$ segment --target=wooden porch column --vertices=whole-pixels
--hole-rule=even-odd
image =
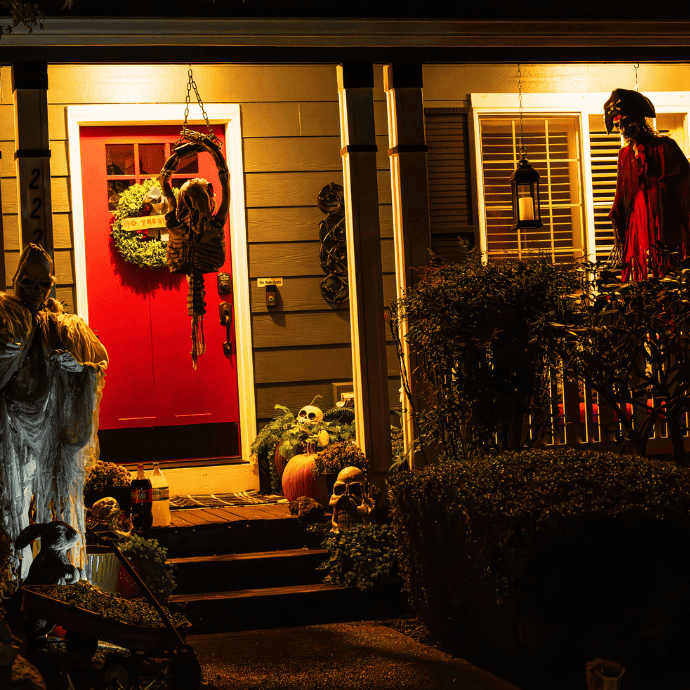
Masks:
[[[54,253],[52,217],[50,163],[47,105],[48,73],[46,62],[29,61],[13,63],[12,76],[12,86],[14,99],[15,155],[17,174],[18,203],[20,218],[21,248],[32,242],[42,246],[52,257]]]
[[[384,66],[384,87],[387,99],[390,168],[391,174],[394,240],[395,246],[397,296],[402,297],[415,283],[418,278],[417,268],[429,263],[431,246],[428,195],[427,160],[422,92],[422,63],[409,64],[393,63]],[[417,436],[413,423],[411,405],[420,412],[419,389],[416,358],[410,353],[405,337],[407,330],[406,323],[402,323],[400,333],[403,349],[403,358],[413,400],[406,400],[402,419],[406,451],[410,449]],[[409,456],[412,467],[424,465],[424,457],[420,452]]]
[[[345,212],[349,277],[349,294],[357,441],[370,463],[370,478],[380,489],[385,489],[385,478],[392,461],[386,344],[379,214],[373,96],[373,63],[344,63],[337,68],[341,129],[341,155],[343,163]]]

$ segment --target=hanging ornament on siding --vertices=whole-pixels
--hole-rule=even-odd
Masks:
[[[540,177],[537,171],[532,168],[526,157],[527,151],[524,145],[524,135],[521,72],[519,63],[518,65],[519,114],[520,118],[520,146],[519,151],[521,158],[516,169],[510,179],[512,195],[513,223],[512,230],[527,229],[536,229],[544,226],[541,220],[539,192],[539,181]]]
[[[203,317],[205,313],[204,286],[203,274],[217,272],[225,262],[225,245],[224,226],[228,216],[229,200],[229,171],[221,150],[220,142],[212,130],[190,68],[183,127],[179,139],[173,146],[173,153],[160,172],[160,185],[167,200],[166,226],[169,232],[166,251],[167,263],[170,272],[186,274],[189,286],[187,303],[188,313],[192,318],[192,347],[191,353],[194,370],[197,365],[197,358],[204,353]],[[176,199],[169,181],[181,161],[189,156],[205,151],[212,156],[217,167],[222,189],[222,199],[218,206],[212,185],[206,179],[198,178],[189,180],[182,186]],[[193,87],[207,126],[208,134],[204,135],[187,128],[190,98],[190,90]]]
[[[345,217],[343,202],[343,187],[336,183],[329,183],[319,193],[317,199],[317,207],[327,215],[320,223],[319,229],[320,249],[320,265],[326,276],[320,283],[320,289],[325,300],[332,306],[336,308],[346,303],[349,297]]]

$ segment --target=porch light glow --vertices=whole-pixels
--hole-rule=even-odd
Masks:
[[[539,181],[540,177],[537,171],[532,168],[526,157],[526,148],[520,148],[521,159],[510,179],[512,194],[512,205],[514,222],[512,229],[526,228],[533,229],[543,227],[540,215],[539,188]]]

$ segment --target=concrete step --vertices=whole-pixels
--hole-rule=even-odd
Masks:
[[[192,526],[155,528],[146,533],[145,537],[156,539],[162,547],[168,549],[168,558],[180,558],[249,552],[259,549],[263,551],[287,549],[298,549],[306,546],[316,548],[320,547],[320,538],[307,530],[307,525],[292,516],[282,519],[262,519],[256,518],[225,523],[211,523]]]
[[[171,566],[175,566],[176,595],[210,592],[226,590],[242,590],[251,591],[269,587],[319,583],[325,576],[325,572],[317,569],[328,557],[328,552],[324,549],[313,549],[302,548],[268,551],[174,558],[168,559],[166,563]]]
[[[407,600],[397,583],[380,587],[374,592],[316,583],[308,584],[201,593],[175,594],[169,600],[170,605],[180,608],[193,625],[192,634],[198,634],[308,625],[349,621],[382,619],[400,615],[408,611]]]

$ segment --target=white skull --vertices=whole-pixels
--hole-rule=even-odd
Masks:
[[[312,405],[307,405],[300,410],[298,414],[297,421],[300,425],[315,424],[320,424],[323,418],[323,413],[321,409]]]
[[[334,484],[333,491],[329,504],[333,508],[332,525],[332,531],[345,531],[354,524],[370,524],[374,504],[369,495],[368,482],[363,472],[359,468],[351,466],[340,471]]]
[[[22,253],[17,270],[13,279],[13,286],[15,294],[30,311],[37,312],[42,308],[49,294],[55,279],[53,272],[53,263],[49,255],[40,247],[34,244],[29,244]]]

